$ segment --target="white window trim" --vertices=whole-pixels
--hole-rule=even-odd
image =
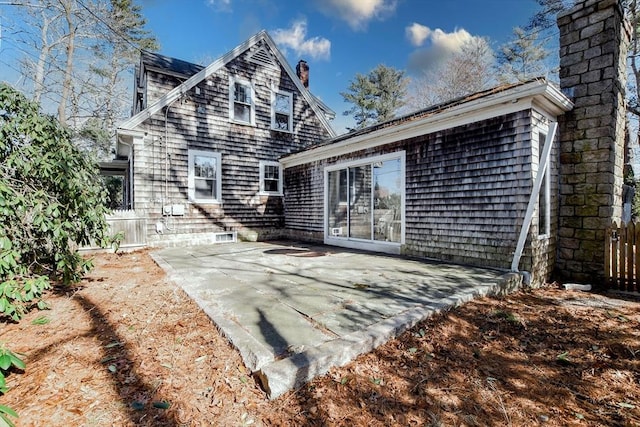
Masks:
[[[255,91],[254,86],[252,82],[235,76],[230,76],[229,81],[229,118],[231,122],[246,125],[255,126]],[[241,84],[250,88],[250,95],[251,99],[250,110],[250,122],[239,120],[235,118],[234,104],[235,104],[234,94],[235,90],[235,84],[237,83]]]
[[[259,191],[260,195],[264,195],[283,196],[283,170],[282,166],[279,162],[275,161],[259,161],[259,185],[260,189]],[[278,166],[278,192],[269,191],[265,191],[264,185],[265,175],[265,166]]]
[[[544,196],[544,202],[546,206],[545,213],[545,230],[540,230],[539,215],[540,207],[538,202],[537,210],[538,226],[538,239],[546,239],[550,237],[551,233],[551,196],[551,161],[547,166],[540,189],[540,193]],[[540,159],[546,138],[549,131],[548,126],[541,124],[535,126],[533,133],[533,139],[538,144],[537,153],[537,166],[536,175],[540,168]],[[545,140],[540,140],[542,134],[545,136]],[[539,194],[538,201],[541,199]]]
[[[221,155],[219,152],[199,150],[190,150],[188,152],[188,193],[189,201],[191,202],[203,204],[213,204],[222,203],[222,190]],[[195,156],[201,156],[212,157],[216,159],[216,189],[217,199],[197,199],[195,193],[195,185],[194,164]]]
[[[406,151],[402,150],[396,152],[348,161],[328,166],[324,168],[324,186],[323,211],[324,219],[323,223],[324,233],[324,243],[329,245],[394,254],[400,254],[401,248],[405,243],[406,221]],[[328,199],[330,188],[329,190],[328,176],[329,172],[341,169],[369,164],[381,161],[393,160],[400,159],[401,177],[401,230],[400,243],[392,242],[386,242],[353,238],[337,237],[331,235],[329,225]]]
[[[281,132],[292,133],[293,131],[293,93],[279,90],[272,90],[271,97],[271,129]],[[276,103],[277,95],[285,96],[289,98],[289,110],[288,114],[289,118],[288,123],[288,129],[284,130],[276,127],[276,112],[275,107]]]

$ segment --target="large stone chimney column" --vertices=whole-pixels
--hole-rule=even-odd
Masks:
[[[561,149],[560,160],[560,209],[558,245],[557,274],[561,279],[600,284],[604,276],[604,244],[605,230],[613,220],[620,221],[622,213],[622,195],[625,130],[625,110],[626,60],[630,34],[619,0],[584,0],[578,2],[573,8],[559,15],[557,21],[560,32],[560,83],[563,90],[575,103],[574,109],[559,119]]]

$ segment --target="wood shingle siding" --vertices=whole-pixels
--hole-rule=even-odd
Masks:
[[[406,236],[405,253],[463,263],[506,268],[511,261],[514,248],[532,185],[531,177],[530,110],[512,114],[421,137],[407,143]]]
[[[237,231],[241,237],[252,239],[280,237],[284,224],[284,212],[282,196],[267,196],[260,193],[259,161],[276,161],[281,157],[330,136],[285,70],[279,66],[265,66],[247,60],[258,49],[270,49],[266,43],[260,43],[240,54],[205,80],[137,127],[146,134],[133,148],[134,207],[146,214],[150,244],[159,244],[174,237],[192,234],[195,242],[199,238],[195,235],[227,231]],[[188,150],[199,150],[221,153],[222,203],[201,204],[189,201],[188,192]],[[232,74],[251,82],[254,89],[255,126],[239,124],[229,121],[229,85]],[[271,98],[273,89],[293,93],[293,132],[271,130]],[[146,93],[147,105],[152,104],[185,80],[173,75],[165,75],[151,68],[146,75]],[[185,215],[163,215],[163,206],[183,205]],[[163,225],[161,234],[156,231],[160,221]]]
[[[329,166],[369,157],[402,151],[406,152],[405,177],[405,243],[402,248],[403,254],[488,267],[509,268],[533,185],[533,166],[537,171],[537,150],[535,160],[531,139],[533,123],[542,120],[542,116],[533,109],[517,112],[372,148],[291,167],[285,169],[285,225],[291,237],[322,240],[324,231],[324,169]],[[533,239],[538,265],[549,263],[555,249],[555,239]],[[557,182],[557,148],[551,162],[552,183]],[[532,254],[529,248],[525,253],[521,265],[525,268],[531,267]],[[529,234],[537,236],[537,221]],[[552,200],[552,213],[557,210],[557,202]],[[552,217],[552,230],[557,226],[557,221]],[[551,191],[557,191],[557,184],[553,184]]]

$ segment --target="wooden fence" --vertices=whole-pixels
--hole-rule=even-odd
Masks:
[[[120,249],[133,249],[146,246],[147,236],[146,223],[146,219],[133,210],[115,210],[111,214],[106,216],[106,220],[110,228],[110,235],[115,235],[120,232],[124,235],[119,246]],[[81,249],[88,250],[95,250],[100,249],[97,245],[92,242],[92,244]]]
[[[640,245],[640,224],[631,222],[618,226],[616,221],[607,230],[605,240],[605,280],[610,288],[622,291],[635,292],[640,291],[640,250],[637,250],[637,245]]]

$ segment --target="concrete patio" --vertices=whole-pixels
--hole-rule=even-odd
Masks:
[[[259,379],[271,399],[337,366],[344,365],[358,355],[369,351],[434,313],[484,295],[509,292],[521,285],[521,276],[515,273],[353,251],[334,247],[286,242],[247,242],[243,243],[161,249],[152,254],[156,261],[183,290],[195,300],[239,351],[245,364]]]

